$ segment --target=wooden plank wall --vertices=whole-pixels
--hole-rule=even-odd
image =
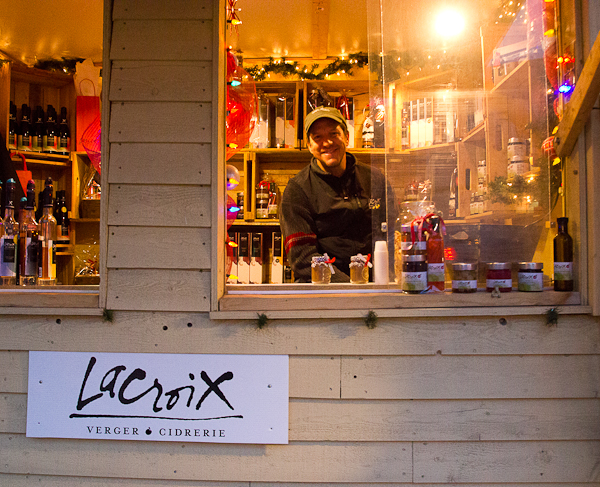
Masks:
[[[368,329],[362,319],[272,320],[261,330],[254,320],[210,321],[207,311],[210,298],[210,245],[211,123],[206,120],[212,98],[210,45],[206,45],[217,27],[211,0],[134,1],[115,0],[112,48],[110,143],[108,234],[108,308],[115,310],[113,320],[65,315],[42,316],[0,315],[0,485],[10,487],[245,487],[335,485],[339,487],[411,486],[506,487],[586,487],[600,484],[600,320],[589,316],[559,315],[558,325],[549,327],[544,316],[468,317],[379,318],[375,329]],[[242,445],[96,440],[33,439],[25,436],[29,350],[168,353],[286,354],[290,356],[289,445]]]

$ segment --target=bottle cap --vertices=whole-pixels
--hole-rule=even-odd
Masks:
[[[502,270],[511,269],[512,265],[508,262],[493,262],[487,264],[488,269],[495,270]]]
[[[519,262],[518,265],[520,270],[539,270],[543,269],[543,263],[539,262]]]

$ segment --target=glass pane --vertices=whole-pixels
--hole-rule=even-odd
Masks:
[[[408,255],[427,253],[426,239],[439,233],[433,226],[438,216],[444,251],[446,289],[452,287],[453,263],[475,264],[480,288],[485,287],[488,263],[507,263],[505,271],[514,276],[515,286],[519,262],[543,263],[544,285],[549,287],[553,273],[552,239],[556,232],[548,229],[559,214],[560,167],[548,146],[548,138],[559,121],[555,112],[557,68],[554,45],[554,4],[543,0],[457,2],[446,4],[408,0],[368,0],[369,62],[373,78],[369,104],[375,123],[374,147],[381,149],[371,156],[372,163],[384,172],[390,185],[388,221],[391,261],[395,263],[390,279],[400,283],[420,261]]]

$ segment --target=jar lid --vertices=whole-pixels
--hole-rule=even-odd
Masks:
[[[453,263],[452,265],[454,270],[477,270],[477,263]]]
[[[493,262],[487,264],[488,269],[495,270],[500,270],[511,269],[512,265],[510,262]]]
[[[520,262],[518,263],[519,269],[526,270],[539,270],[543,269],[543,263],[539,262]]]
[[[325,262],[329,260],[326,256],[313,256],[312,258],[312,262],[315,263]]]
[[[525,139],[518,138],[514,137],[515,138],[509,138],[508,140],[508,144],[526,144]]]
[[[416,254],[412,255],[408,254],[403,254],[402,256],[402,260],[406,262],[422,262],[426,261],[426,256],[424,255],[420,255]]]

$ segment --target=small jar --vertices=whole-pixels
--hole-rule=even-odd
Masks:
[[[503,293],[512,291],[512,286],[511,263],[503,262],[495,262],[487,264],[486,285],[486,292],[493,292],[497,287],[499,291]]]
[[[401,250],[403,255],[426,255],[426,242],[424,233],[419,236],[418,227],[411,224],[403,224],[401,227]],[[411,227],[413,227],[414,232],[414,242]]]
[[[311,268],[311,280],[313,284],[329,284],[331,280],[331,265],[329,262],[330,258],[326,255],[322,256],[316,256],[312,257]]]
[[[369,279],[369,268],[373,265],[368,261],[368,257],[361,254],[356,255],[351,257],[351,261],[349,265],[350,273],[350,282],[354,284],[363,284],[368,283]]]
[[[402,290],[407,293],[415,294],[423,292],[427,289],[427,270],[426,255],[403,255],[402,260]]]
[[[543,289],[543,263],[533,262],[518,262],[519,269],[518,274],[518,291],[529,292],[541,292]]]
[[[476,263],[453,263],[452,266],[453,270],[452,291],[454,293],[473,293],[477,291],[477,277],[478,271]]]

